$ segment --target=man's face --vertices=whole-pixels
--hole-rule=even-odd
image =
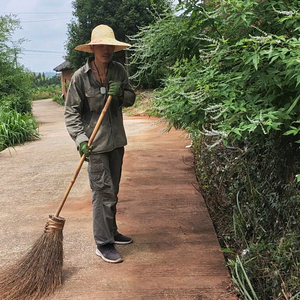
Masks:
[[[114,53],[115,46],[111,45],[95,45],[91,47],[93,47],[93,50],[96,60],[100,61],[102,63],[109,63],[112,58],[113,53]]]

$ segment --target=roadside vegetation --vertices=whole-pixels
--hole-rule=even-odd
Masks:
[[[20,26],[19,21],[10,16],[0,16],[0,100],[0,151],[10,146],[21,143],[28,140],[34,139],[38,136],[37,125],[32,115],[31,98],[31,94],[32,82],[29,73],[21,66],[17,62],[17,57],[21,50],[21,40],[12,44],[10,39],[13,32]]]
[[[37,73],[39,74],[32,73],[31,76],[33,84],[31,95],[31,99],[34,100],[48,99],[50,98],[54,100],[61,98],[61,83],[60,74],[51,77],[47,76],[43,73]]]
[[[38,74],[32,73],[33,86],[31,94],[31,99],[33,100],[51,99],[61,105],[64,105],[64,98],[62,94],[62,92],[60,74],[56,75],[52,77],[48,77],[43,74],[39,73]]]
[[[248,0],[208,1],[203,2],[189,0],[180,2],[178,15],[171,14],[158,18],[156,23],[142,28],[140,32],[131,38],[134,43],[132,62],[139,70],[131,77],[136,83],[156,87],[155,113],[168,120],[169,126],[188,131],[192,140],[196,174],[199,182],[199,189],[204,197],[213,221],[236,288],[241,298],[249,300],[290,299],[300,299],[300,227],[299,218],[300,206],[299,179],[300,153],[299,149],[300,95],[300,13],[298,1],[258,1]]]
[[[20,22],[13,16],[8,15],[4,16],[0,16],[0,106],[0,152],[8,147],[12,147],[17,144],[21,144],[27,141],[33,140],[39,137],[38,129],[38,125],[32,114],[32,100],[51,98],[59,100],[61,94],[60,77],[56,76],[50,78],[45,76],[45,74],[36,74],[28,71],[22,65],[18,64],[18,57],[21,52],[21,47],[23,40],[16,41],[12,41],[11,38],[15,30],[20,28]]]

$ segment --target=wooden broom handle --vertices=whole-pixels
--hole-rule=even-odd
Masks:
[[[75,182],[83,164],[85,160],[85,154],[83,154],[72,178],[67,189],[61,202],[55,214],[55,217],[59,217],[59,215],[62,209],[71,190]],[[101,113],[96,124],[90,137],[88,141],[88,147],[92,147],[91,146],[96,135],[99,129],[101,124],[110,104],[112,99],[113,98],[110,94]]]

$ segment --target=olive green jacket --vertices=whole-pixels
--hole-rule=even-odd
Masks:
[[[104,106],[107,98],[107,93],[102,95],[100,91],[101,83],[95,78],[88,61],[84,66],[78,69],[72,76],[68,90],[67,95],[64,114],[66,127],[70,135],[75,142],[78,149],[81,142],[88,141]],[[122,107],[128,107],[133,105],[135,101],[135,94],[128,81],[127,73],[123,65],[117,62],[111,61],[108,67],[107,82],[113,81],[121,83],[122,93],[120,97],[113,97],[110,106],[105,115],[101,125],[92,145],[92,152],[99,153],[109,152],[116,148],[125,146],[127,142],[123,121]],[[105,90],[108,91],[108,85]]]

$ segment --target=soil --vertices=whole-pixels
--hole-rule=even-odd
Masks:
[[[213,226],[203,199],[197,190],[197,184],[193,169],[193,156],[188,146],[190,141],[184,132],[173,130],[167,133],[162,133],[167,125],[147,116],[125,116],[125,124],[128,140],[125,154],[118,206],[117,219],[120,232],[131,236],[134,241],[131,245],[116,246],[125,261],[120,264],[108,264],[96,255],[92,232],[92,212],[91,195],[87,173],[87,163],[84,164],[61,213],[66,220],[64,231],[64,281],[62,287],[50,299],[88,300],[92,299],[113,300],[158,300],[165,299],[231,300],[236,299],[231,289],[232,283]],[[54,213],[58,207],[79,162],[79,155],[64,126],[63,107],[49,100],[34,101],[33,112],[40,125],[40,139],[0,152],[0,202],[1,208],[0,229],[0,267],[14,262],[24,254],[42,233],[49,214]]]

